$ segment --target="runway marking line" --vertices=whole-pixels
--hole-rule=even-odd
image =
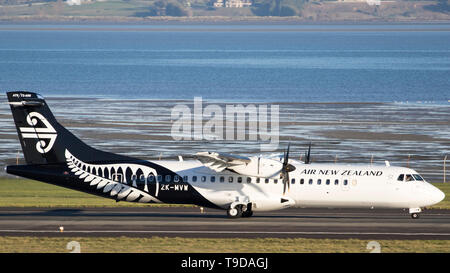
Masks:
[[[77,231],[74,230],[70,231],[64,231],[63,233],[143,233],[141,234],[149,233],[156,234],[160,233],[162,234],[166,233],[177,234],[273,234],[277,235],[288,234],[311,235],[385,235],[408,236],[450,236],[450,233],[394,233],[372,232],[303,232],[299,231],[299,232],[294,231],[290,232],[286,231],[282,232],[258,231],[145,231],[139,230],[135,231],[129,230],[120,231],[114,230],[106,230],[102,231],[98,230],[79,230]],[[60,231],[56,230],[47,230],[49,231],[41,230],[0,230],[0,233],[4,232],[7,233],[61,233]]]

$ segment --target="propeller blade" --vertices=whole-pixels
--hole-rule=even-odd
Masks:
[[[285,162],[286,166],[288,164],[289,154],[290,147],[290,143],[288,143],[287,152],[286,151]]]
[[[311,142],[310,142],[307,153],[305,153],[305,164],[310,164],[311,162]]]
[[[283,174],[283,196],[286,192],[286,188],[288,191],[290,188],[290,186],[289,175],[287,171],[284,176]]]
[[[286,187],[289,191],[289,179],[287,182],[284,176],[283,178],[283,196],[286,192]]]
[[[286,192],[286,188],[288,190],[290,189],[290,185],[289,172],[295,170],[295,167],[291,165],[288,163],[289,159],[289,157],[290,143],[289,143],[286,151],[284,154],[284,158],[282,172],[281,172],[283,179],[283,196]]]

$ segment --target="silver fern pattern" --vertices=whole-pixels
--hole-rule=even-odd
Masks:
[[[90,164],[83,162],[74,156],[66,149],[65,152],[66,161],[69,168],[77,177],[85,183],[89,183],[89,185],[103,191],[105,193],[109,193],[111,197],[114,197],[118,200],[133,202],[145,203],[154,202],[161,203],[161,201],[149,194],[147,184],[146,180],[144,191],[136,188],[136,181],[132,181],[132,185],[115,181],[110,178],[115,176],[117,170],[131,171],[136,178],[138,173],[145,178],[151,175],[157,176],[157,171],[150,167],[137,164]],[[111,177],[104,177],[106,173]]]

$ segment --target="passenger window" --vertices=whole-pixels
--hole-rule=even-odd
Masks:
[[[405,178],[406,183],[407,182],[414,181],[414,178],[411,176],[413,175],[407,174]]]
[[[274,179],[274,184],[277,184],[278,180],[279,179]]]
[[[295,184],[295,178],[292,178],[291,180],[291,184]]]
[[[317,182],[318,185],[321,185],[321,179],[318,179]]]
[[[157,177],[157,181],[160,182],[162,182],[162,175],[158,175]]]
[[[334,183],[334,185],[338,185],[339,184],[339,180],[337,178]]]
[[[141,174],[140,177],[139,181],[142,183],[146,181],[145,175],[143,174]]]
[[[345,185],[349,184],[348,183],[348,180],[346,178],[343,183]]]
[[[174,177],[174,182],[179,182],[179,177],[180,176],[176,175]]]
[[[404,174],[400,174],[397,180],[399,181],[403,181],[404,179]]]
[[[309,179],[309,182],[308,182],[311,186],[313,183],[313,179]]]
[[[165,178],[166,183],[167,182],[171,182],[171,175],[166,175]]]
[[[222,184],[225,180],[224,176],[221,176],[219,180],[220,180],[220,181]]]
[[[183,180],[184,182],[188,182],[188,176],[183,176]]]
[[[201,179],[202,182],[205,182],[206,180],[206,176],[202,176]]]
[[[233,177],[231,175],[228,180],[229,180],[229,183],[232,183],[233,181]]]
[[[252,181],[251,177],[247,177],[247,183],[251,183],[251,179]]]
[[[268,182],[269,184],[269,179],[267,177],[265,180],[266,185]]]
[[[303,186],[304,182],[304,180],[303,177],[300,181],[300,185],[301,183]]]
[[[260,183],[260,178],[258,178],[260,177],[256,178],[256,183]]]
[[[150,183],[155,181],[155,176],[152,174],[150,174],[147,179],[148,183],[149,181]]]
[[[327,179],[326,181],[326,185],[330,185],[330,179]]]
[[[238,177],[237,181],[238,183],[242,183],[242,177]]]
[[[196,182],[197,180],[197,176],[193,176],[192,179],[193,182]]]
[[[215,181],[215,176],[211,176],[210,178],[210,182],[214,183]]]

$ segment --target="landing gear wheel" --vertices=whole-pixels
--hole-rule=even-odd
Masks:
[[[227,216],[230,218],[238,218],[242,216],[242,210],[241,206],[237,206],[234,208],[229,208],[227,211]]]
[[[418,219],[420,216],[420,214],[418,213],[412,213],[411,216],[412,219]]]
[[[253,211],[245,211],[242,213],[242,217],[251,217],[253,215]]]

